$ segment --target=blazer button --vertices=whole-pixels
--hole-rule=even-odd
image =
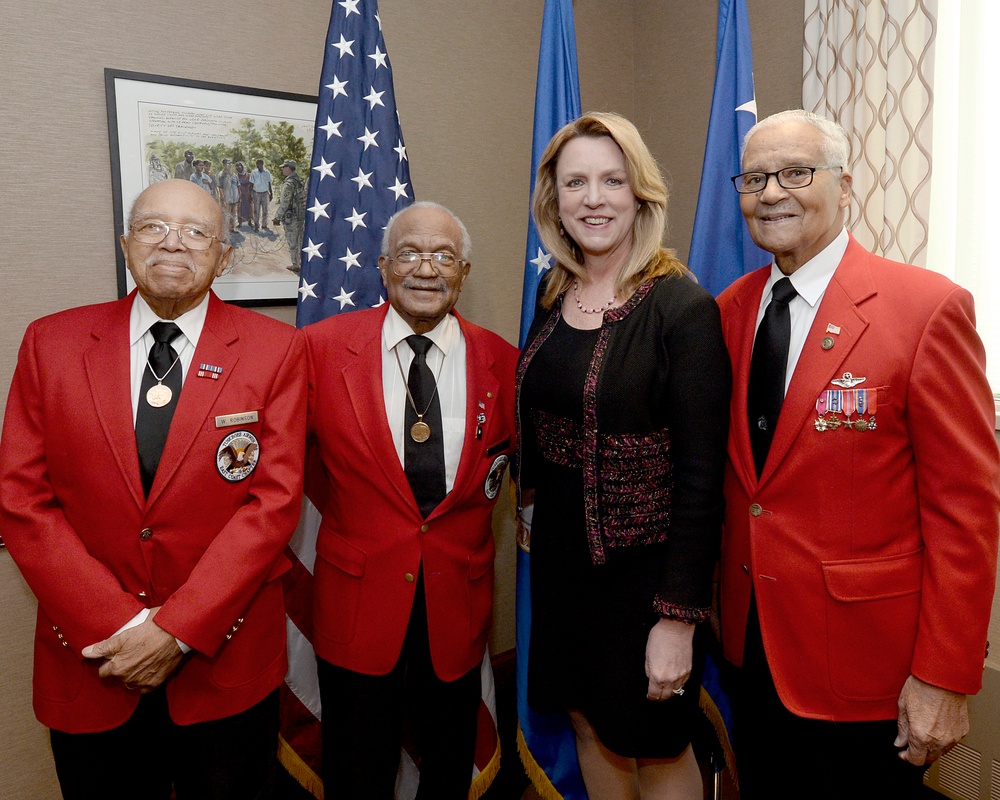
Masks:
[[[759,517],[763,512],[762,508],[759,504],[755,503],[750,506],[749,510],[752,517]]]
[[[411,582],[412,583],[415,579],[413,574],[408,572],[404,576],[405,581],[407,582]]]
[[[141,531],[140,538],[143,541],[147,541],[151,539],[153,535],[153,531],[149,528],[146,528]]]
[[[422,533],[426,533],[429,529],[430,526],[425,523],[421,525],[420,532]]]

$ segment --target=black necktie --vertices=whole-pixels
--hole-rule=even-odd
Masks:
[[[783,277],[772,286],[772,298],[766,309],[757,331],[753,349],[748,386],[748,416],[750,437],[757,474],[761,475],[771,444],[784,398],[785,382],[790,336],[790,317],[788,304],[797,294],[789,279]]]
[[[432,343],[430,339],[419,335],[411,335],[405,339],[415,354],[410,365],[407,384],[410,392],[404,418],[404,469],[422,515],[426,518],[446,495],[446,484],[444,458],[444,444],[441,417],[441,408],[434,377],[426,362],[426,354]]]
[[[182,368],[177,362],[178,355],[169,343],[182,333],[175,323],[159,321],[153,324],[149,330],[155,342],[148,352],[147,364],[142,377],[135,429],[136,440],[144,492],[148,495],[155,476],[182,384]],[[165,402],[168,391],[170,396]]]

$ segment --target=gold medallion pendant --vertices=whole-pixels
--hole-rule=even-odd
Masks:
[[[429,425],[419,419],[418,421],[411,426],[410,433],[411,437],[415,442],[420,443],[426,442],[431,437],[431,430]]]

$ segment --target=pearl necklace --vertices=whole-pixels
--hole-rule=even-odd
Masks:
[[[574,295],[578,309],[585,314],[598,314],[603,313],[611,308],[617,300],[617,296],[613,295],[604,305],[594,308],[588,308],[583,305],[579,296],[579,281],[574,281]]]

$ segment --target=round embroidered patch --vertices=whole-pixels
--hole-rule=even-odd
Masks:
[[[484,488],[485,494],[489,500],[493,500],[497,495],[500,488],[505,470],[509,462],[509,457],[506,455],[500,455],[494,461],[490,469],[486,479]]]
[[[232,482],[238,482],[248,477],[256,467],[260,452],[259,442],[253,434],[245,430],[240,430],[227,435],[222,441],[218,449],[216,459],[217,467],[220,474],[225,480]]]

